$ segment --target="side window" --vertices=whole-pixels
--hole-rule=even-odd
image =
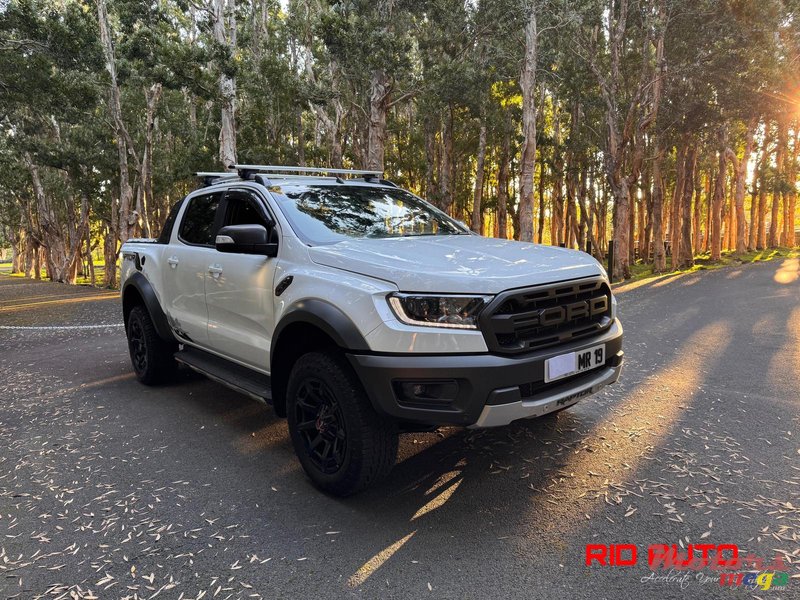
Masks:
[[[181,240],[190,244],[212,246],[214,241],[213,237],[216,211],[221,199],[222,193],[208,194],[191,198],[184,214],[179,233]]]
[[[268,224],[262,213],[255,204],[256,200],[247,194],[236,192],[232,192],[227,197],[227,209],[225,219],[223,225],[242,225],[257,224],[268,228]]]
[[[182,205],[184,200],[182,199],[173,205],[168,215],[163,227],[157,240],[157,243],[162,244],[167,244],[169,243],[177,215]]]

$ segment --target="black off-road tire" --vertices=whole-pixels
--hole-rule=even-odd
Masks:
[[[177,350],[177,344],[165,341],[158,335],[148,311],[144,306],[135,306],[130,312],[126,329],[130,356],[136,377],[142,384],[153,385],[164,382],[175,375],[178,366],[174,358],[174,354]]]
[[[290,436],[296,453],[304,469],[312,481],[319,489],[337,496],[348,496],[356,493],[386,477],[396,461],[398,445],[397,425],[390,419],[378,414],[373,408],[353,370],[343,357],[333,352],[314,352],[302,356],[292,368],[287,387],[287,413]]]

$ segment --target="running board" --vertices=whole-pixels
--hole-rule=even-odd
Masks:
[[[184,349],[174,354],[175,360],[201,374],[236,391],[262,402],[271,404],[272,400],[270,377],[217,356],[185,345]]]

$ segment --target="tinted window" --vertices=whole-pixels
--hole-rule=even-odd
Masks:
[[[180,230],[180,236],[182,240],[190,244],[207,245],[213,245],[213,234],[216,211],[221,198],[221,193],[192,197],[184,214]]]
[[[304,238],[312,243],[330,243],[349,238],[377,238],[469,234],[467,230],[444,213],[409,192],[396,188],[340,185],[334,186],[297,185],[285,185],[278,189],[271,189],[272,194],[295,230]]]
[[[243,194],[230,194],[227,199],[228,207],[224,225],[243,225],[258,224],[267,228],[267,223],[260,211],[256,208],[255,201],[248,196]]]
[[[173,205],[168,215],[157,241],[160,244],[167,244],[169,243],[177,215],[183,202],[183,199]]]

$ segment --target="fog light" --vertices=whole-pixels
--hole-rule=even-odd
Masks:
[[[459,388],[457,381],[453,380],[430,380],[428,381],[399,381],[395,382],[395,389],[398,395],[400,403],[433,403],[437,404],[446,403],[450,403],[455,400],[458,394]]]

